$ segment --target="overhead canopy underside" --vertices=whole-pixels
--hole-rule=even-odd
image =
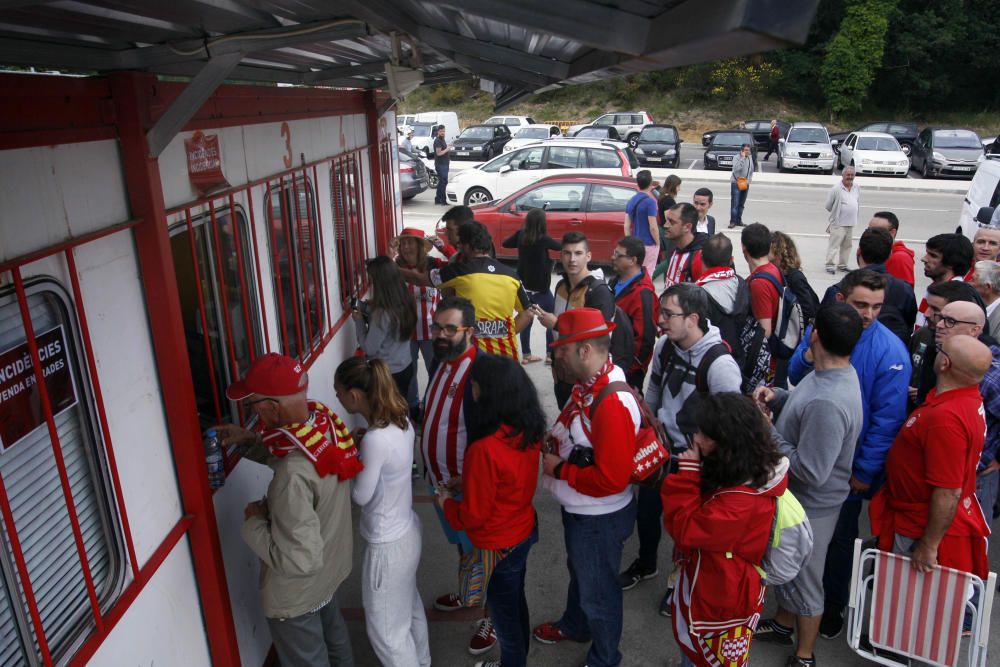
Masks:
[[[408,82],[420,78],[408,69],[421,71],[424,84],[479,78],[481,86],[494,92],[497,110],[540,91],[629,73],[658,70],[804,43],[819,0],[468,0],[0,0],[0,64],[82,73],[136,70],[190,78],[203,89],[212,89],[224,80],[358,88],[402,89],[387,79],[387,65],[401,66]]]

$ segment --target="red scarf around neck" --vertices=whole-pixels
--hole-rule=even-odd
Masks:
[[[702,274],[702,276],[694,283],[700,287],[709,282],[730,279],[736,276],[734,269],[727,267],[716,267]]]
[[[263,440],[271,455],[281,459],[294,451],[300,451],[311,461],[320,477],[335,474],[342,480],[351,479],[363,469],[351,432],[340,418],[328,407],[317,401],[309,401],[310,416],[306,422],[287,424],[281,427],[260,429]]]

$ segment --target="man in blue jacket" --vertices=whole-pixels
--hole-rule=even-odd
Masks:
[[[885,300],[888,280],[885,275],[865,269],[849,272],[840,283],[836,299],[852,306],[861,316],[864,331],[851,356],[851,364],[856,370],[861,388],[864,413],[862,426],[854,456],[850,484],[852,492],[842,507],[827,555],[824,577],[825,609],[819,635],[828,638],[838,637],[843,627],[843,611],[847,603],[853,543],[859,532],[858,522],[864,498],[869,500],[884,480],[884,466],[888,451],[907,414],[907,390],[911,373],[911,364],[907,350],[898,337],[877,319]],[[807,344],[801,342],[789,363],[789,380],[796,384],[813,368]],[[808,341],[811,332],[807,328],[802,341]]]

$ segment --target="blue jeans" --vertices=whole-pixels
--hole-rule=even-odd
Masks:
[[[624,543],[632,532],[636,516],[636,502],[634,498],[625,508],[609,514],[597,515],[581,515],[562,511],[562,517],[570,581],[567,596],[567,606],[562,618],[554,625],[565,634],[575,639],[592,641],[587,657],[587,667],[615,667],[621,663],[622,657],[619,647],[623,624],[623,599],[618,574]]]
[[[529,616],[525,593],[526,563],[531,546],[538,541],[538,522],[529,537],[514,547],[510,553],[497,564],[490,578],[487,589],[487,605],[490,617],[496,629],[503,667],[525,667],[529,647],[530,633]]]
[[[738,224],[742,224],[742,216],[749,190],[749,184],[747,190],[739,190],[735,181],[731,181],[731,198],[730,225]]]
[[[449,163],[446,161],[439,163],[435,162],[435,170],[438,176],[438,184],[435,197],[435,203],[447,204],[446,187],[448,183],[449,167],[450,169]]]
[[[554,298],[550,290],[543,291],[527,291],[530,302],[537,305],[544,310],[551,313],[554,309]],[[528,321],[527,326],[519,333],[521,348],[523,356],[527,356],[531,354],[530,347],[530,336],[533,320]],[[553,333],[551,329],[546,329],[546,353],[553,340]]]
[[[863,504],[863,499],[850,496],[842,506],[827,553],[823,578],[824,598],[824,607],[829,610],[843,611],[848,601],[853,558],[854,541],[859,535],[859,519]]]

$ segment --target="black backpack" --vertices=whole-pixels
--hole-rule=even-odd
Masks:
[[[772,323],[772,333],[768,341],[772,356],[782,359],[789,359],[793,355],[805,329],[805,324],[802,309],[795,292],[786,282],[784,284],[765,270],[750,275],[749,280],[763,279],[767,282],[777,291],[779,298],[776,321]]]
[[[762,328],[752,314],[749,284],[742,278],[737,275],[738,285],[732,313],[727,313],[710,294],[707,294],[709,306],[706,316],[710,323],[719,328],[721,337],[729,347],[730,352],[740,369],[742,377],[741,391],[746,394],[766,381],[770,366],[771,355]]]
[[[815,319],[820,303],[819,297],[811,286],[803,273],[799,270],[795,270],[784,275],[786,284],[795,294],[802,310],[802,314],[806,324],[812,323]]]
[[[687,441],[685,445],[690,446],[691,439],[696,431],[695,417],[702,400],[709,394],[708,374],[711,366],[718,358],[732,354],[729,345],[724,342],[720,342],[713,345],[706,350],[695,369],[695,393],[688,397],[679,411],[675,414],[674,419],[679,430],[685,437]],[[670,341],[666,341],[661,348],[659,357],[661,378],[661,385],[665,385],[675,363],[685,363],[675,353],[675,347]],[[676,450],[680,443],[672,443],[672,448]],[[664,386],[663,391],[669,391]]]

